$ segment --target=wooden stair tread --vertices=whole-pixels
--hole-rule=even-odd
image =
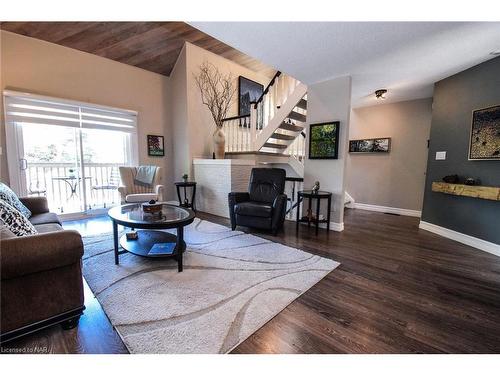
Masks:
[[[297,107],[302,109],[307,110],[307,100],[303,99],[301,99],[297,105]]]
[[[296,125],[284,122],[278,127],[282,129],[291,131],[296,132],[301,132],[303,129],[303,127]]]
[[[273,133],[270,138],[282,140],[288,140],[286,141],[293,140],[297,137],[290,135],[278,133]]]
[[[280,144],[267,142],[261,147],[266,147],[280,149],[286,149],[288,146],[284,144]]]
[[[306,122],[306,116],[300,113],[293,111],[287,117],[290,118],[290,119],[302,122]]]

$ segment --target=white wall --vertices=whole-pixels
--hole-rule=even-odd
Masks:
[[[310,189],[316,180],[320,182],[322,190],[333,192],[331,222],[343,225],[343,220],[345,181],[345,171],[350,113],[351,87],[351,77],[346,76],[308,86],[308,100],[307,125],[311,124],[332,121],[340,121],[339,151],[337,160],[312,160],[306,157],[305,164],[304,189]],[[323,214],[326,215],[324,208],[326,208],[326,201],[322,201],[322,206]],[[309,155],[308,144],[307,146],[307,156]]]
[[[186,43],[187,53],[187,98],[189,119],[191,148],[191,158],[211,158],[213,150],[212,135],[215,129],[212,117],[207,107],[202,102],[199,90],[195,82],[194,75],[198,73],[200,65],[206,61],[213,64],[220,70],[222,74],[232,74],[234,80],[235,88],[238,89],[238,78],[240,75],[260,83],[265,87],[269,82],[269,78],[217,55],[189,43]],[[238,90],[235,95],[232,107],[228,117],[238,116]]]
[[[183,173],[193,174],[192,159],[197,158],[212,158],[213,148],[212,134],[216,129],[211,115],[207,107],[202,103],[201,96],[193,75],[198,73],[200,65],[206,61],[213,64],[224,74],[231,73],[234,79],[235,88],[238,89],[238,76],[243,76],[260,83],[265,86],[269,83],[269,78],[215,54],[189,43],[185,43],[183,50],[170,76],[172,96],[172,107],[171,120],[173,128],[174,150],[174,171],[175,179],[180,179]],[[229,117],[238,115],[238,98],[236,93]]]
[[[428,151],[427,144],[429,137],[432,113],[432,98],[385,104],[355,109],[351,113],[349,139],[377,138],[391,137],[391,149],[389,153],[355,154],[349,153],[347,157],[347,184],[346,189],[356,202],[365,204],[414,210],[420,211],[422,207]]]
[[[188,120],[187,91],[186,56],[186,46],[184,46],[172,71],[170,77],[170,94],[168,99],[170,104],[169,118],[171,126],[171,135],[173,140],[172,144],[173,152],[173,157],[171,161],[174,181],[180,181],[183,174],[191,172],[191,157],[188,127],[189,122]]]

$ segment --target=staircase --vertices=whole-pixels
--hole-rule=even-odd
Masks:
[[[260,163],[271,164],[288,164],[300,178],[304,176],[305,142],[306,134],[304,130],[307,117],[307,86],[287,75],[277,72],[266,88],[261,96],[251,107],[251,112],[249,116],[239,116],[226,119],[223,127],[226,137],[226,158],[253,159]]]

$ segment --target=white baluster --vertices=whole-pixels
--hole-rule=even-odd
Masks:
[[[257,109],[253,106],[251,107],[250,118],[250,138],[249,151],[254,151],[256,135],[257,135],[258,113],[258,109]]]

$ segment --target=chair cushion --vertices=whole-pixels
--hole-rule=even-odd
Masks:
[[[63,229],[61,226],[61,225],[53,223],[46,223],[48,224],[44,224],[36,225],[35,227],[39,234],[40,233],[57,232],[63,230]]]
[[[268,204],[259,202],[254,202],[250,201],[248,202],[244,202],[236,204],[234,209],[236,214],[243,216],[254,216],[268,218],[272,216],[272,206]]]
[[[55,213],[49,213],[51,212],[47,213],[38,214],[31,216],[30,221],[33,225],[50,224],[57,224],[61,225],[61,223],[58,217]]]
[[[127,203],[131,203],[146,202],[153,199],[153,200],[157,200],[158,198],[156,194],[154,193],[143,193],[141,194],[130,194],[126,196],[125,200]]]
[[[17,196],[8,186],[1,182],[0,183],[0,199],[7,203],[19,211],[28,219],[31,215],[31,211],[21,202]]]
[[[25,216],[18,210],[9,204],[2,200],[0,200],[0,223],[4,225],[15,235],[19,237],[37,234],[37,232],[35,228]]]

